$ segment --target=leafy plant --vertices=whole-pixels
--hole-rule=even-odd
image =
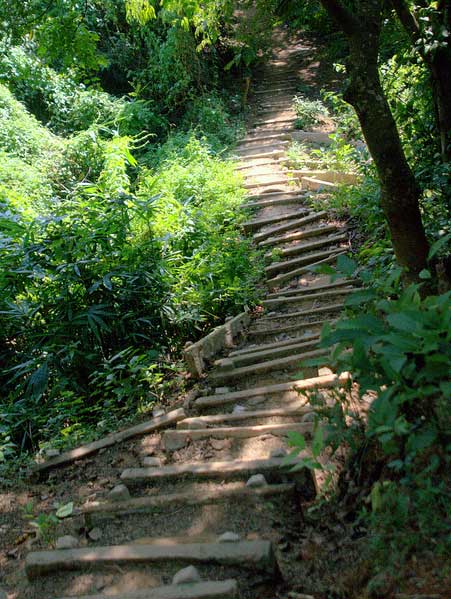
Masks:
[[[296,114],[296,127],[300,129],[308,129],[322,122],[329,114],[326,106],[319,100],[311,100],[308,98],[300,95],[296,95],[293,100],[293,107]]]

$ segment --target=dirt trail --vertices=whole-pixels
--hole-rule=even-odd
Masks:
[[[262,313],[253,318],[239,345],[217,360],[204,381],[202,394],[185,405],[186,417],[168,429],[125,442],[119,455],[109,447],[77,464],[52,470],[46,489],[59,488],[65,480],[72,490],[76,484],[76,514],[64,521],[59,533],[74,536],[79,547],[73,549],[43,550],[33,546],[26,557],[26,572],[9,573],[5,583],[18,585],[11,596],[32,599],[55,599],[74,596],[85,599],[120,598],[189,599],[234,597],[283,598],[290,589],[309,590],[308,581],[299,579],[300,546],[295,539],[302,527],[302,503],[313,500],[320,482],[304,469],[292,473],[282,465],[287,449],[287,431],[296,430],[308,436],[312,431],[312,409],[306,394],[302,395],[294,387],[321,394],[325,399],[343,384],[327,367],[327,356],[318,346],[318,334],[323,323],[337,318],[354,281],[332,282],[327,276],[310,274],[308,267],[317,261],[330,263],[349,247],[345,228],[328,221],[326,213],[311,208],[313,194],[326,192],[334,183],[325,172],[323,180],[305,173],[297,179],[288,176],[283,157],[290,139],[306,139],[316,145],[326,138],[323,131],[306,133],[295,131],[292,98],[301,79],[299,65],[309,49],[290,41],[283,32],[277,32],[273,57],[264,68],[252,93],[253,125],[235,150],[255,216],[244,227],[267,252],[267,292]],[[195,565],[203,582],[173,585],[173,577],[181,568]],[[313,356],[324,358],[324,368],[299,368],[303,359]]]

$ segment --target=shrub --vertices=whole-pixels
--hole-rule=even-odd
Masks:
[[[308,129],[322,122],[324,118],[328,116],[328,111],[325,105],[319,100],[311,100],[302,96],[298,95],[294,97],[294,103],[293,107],[296,114],[296,127],[300,129]]]

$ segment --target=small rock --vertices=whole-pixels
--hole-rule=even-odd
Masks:
[[[47,494],[42,494],[40,497],[41,501],[44,501],[48,499],[49,497],[49,495]]]
[[[287,452],[284,447],[280,447],[273,449],[270,453],[270,458],[282,458],[287,456]]]
[[[57,449],[48,449],[45,451],[45,455],[48,459],[56,457],[60,455],[60,451]]]
[[[172,581],[174,585],[189,583],[193,583],[200,582],[201,578],[197,568],[191,565],[178,571],[174,576]]]
[[[263,474],[255,474],[250,477],[246,483],[246,486],[250,487],[254,487],[254,488],[266,486],[268,484]]]
[[[227,394],[230,392],[230,388],[228,387],[219,387],[215,388],[215,394],[218,395]]]
[[[333,372],[330,368],[326,367],[323,367],[318,369],[318,376],[322,376],[329,375],[333,374]]]
[[[88,532],[88,537],[93,541],[99,541],[102,536],[102,532],[100,528],[96,527],[95,527]]]
[[[108,494],[108,498],[112,501],[124,501],[130,498],[130,493],[127,487],[123,484],[119,484],[114,487]]]
[[[157,418],[162,416],[166,413],[164,409],[160,408],[155,408],[152,410],[152,414],[153,418]]]
[[[232,443],[233,442],[229,439],[219,439],[211,438],[210,443],[213,448],[214,449],[218,451],[230,448]]]
[[[66,535],[61,537],[60,537],[56,540],[55,547],[57,549],[62,549],[60,550],[69,549],[73,549],[78,547],[79,543],[78,539],[70,535]]]
[[[156,457],[146,456],[142,461],[144,467],[161,467],[163,464],[163,460],[160,458]]]
[[[98,484],[101,486],[106,486],[110,483],[110,479],[105,477],[98,480]]]
[[[240,535],[237,534],[232,532],[226,532],[219,536],[218,538],[218,542],[222,543],[235,542],[239,542],[241,539]]]
[[[235,405],[233,409],[232,413],[239,414],[237,413],[242,413],[246,411],[246,408],[243,406],[239,405]]]

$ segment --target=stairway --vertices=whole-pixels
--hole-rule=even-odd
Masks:
[[[328,276],[311,274],[312,264],[331,264],[348,249],[346,228],[328,221],[327,212],[313,209],[316,192],[335,187],[335,180],[320,179],[321,173],[290,178],[282,159],[293,134],[295,117],[290,102],[297,88],[297,50],[288,46],[269,62],[253,95],[254,123],[233,152],[249,193],[244,208],[254,214],[242,227],[266,253],[267,295],[262,303],[263,313],[242,320],[240,334],[228,339],[229,351],[209,360],[212,367],[205,375],[202,359],[194,374],[205,376],[203,393],[170,416],[161,418],[154,428],[173,426],[159,433],[157,450],[150,456],[123,469],[111,494],[76,508],[72,518],[88,531],[101,531],[72,548],[30,552],[25,563],[29,584],[24,596],[35,599],[56,599],[74,597],[81,599],[211,599],[255,597],[273,599],[282,580],[289,584],[292,569],[282,541],[287,531],[297,531],[302,525],[302,502],[316,497],[317,481],[309,470],[288,468],[283,460],[288,451],[287,433],[294,430],[309,438],[313,431],[311,394],[319,394],[328,402],[335,390],[346,386],[348,375],[338,377],[327,368],[327,353],[319,345],[319,333],[324,322],[334,323],[356,283],[351,279],[334,281]],[[302,366],[303,360],[314,357],[323,362],[323,367]],[[147,434],[153,429],[145,426],[132,434]],[[66,464],[63,456],[54,466]],[[79,459],[92,451],[78,454]]]

